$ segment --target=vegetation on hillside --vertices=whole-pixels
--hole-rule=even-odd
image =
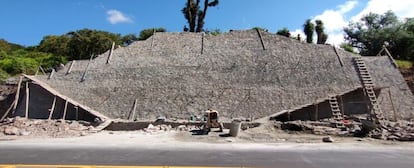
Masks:
[[[380,50],[385,46],[391,53],[396,59],[410,60],[414,60],[414,18],[408,18],[403,21],[396,16],[391,10],[381,15],[372,13],[363,16],[359,22],[351,22],[348,26],[344,28],[344,32],[346,33],[345,37],[347,44],[357,49],[361,55],[377,55]]]

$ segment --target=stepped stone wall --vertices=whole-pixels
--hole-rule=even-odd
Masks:
[[[89,60],[75,61],[70,74],[65,74],[71,63],[69,63],[48,80],[46,76],[36,76],[40,79],[63,94],[111,118],[117,118],[126,119],[130,116],[134,101],[138,101],[136,109],[138,119],[154,119],[157,115],[162,115],[168,118],[187,118],[191,115],[200,115],[204,111],[209,108],[218,110],[225,119],[240,117],[258,119],[285,110],[293,109],[304,104],[311,104],[330,95],[337,95],[341,93],[354,90],[362,87],[356,70],[352,61],[353,54],[338,49],[338,56],[332,46],[308,44],[284,37],[268,33],[262,32],[263,47],[257,31],[234,31],[215,36],[210,34],[194,33],[157,33],[147,40],[136,42],[127,47],[119,48],[113,51],[110,63],[106,64],[109,51],[95,58],[89,64]],[[377,87],[386,88],[381,92],[380,99],[383,109],[389,111],[398,111],[399,118],[406,118],[412,115],[414,99],[398,70],[391,65],[390,60],[386,57],[364,58],[373,76],[374,82]],[[82,76],[89,65],[85,80],[81,81]],[[392,108],[389,94],[395,107]]]

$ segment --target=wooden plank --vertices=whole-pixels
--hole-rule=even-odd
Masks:
[[[16,102],[14,101],[8,109],[1,118],[0,121],[3,121],[7,116],[13,107]]]
[[[42,67],[40,65],[39,68],[41,70],[43,75],[47,74],[46,73]]]
[[[115,45],[115,42],[113,42],[111,48],[109,52],[109,54],[107,58],[106,64],[109,64],[112,56]]]
[[[53,68],[50,74],[49,73],[48,79],[51,79],[53,77],[55,70]]]
[[[21,86],[22,81],[23,77],[24,76],[20,76],[19,79],[18,85],[16,93],[13,107],[12,114],[14,114],[16,110],[19,98]]]
[[[343,62],[340,56],[338,51],[336,50],[338,49],[334,46],[333,46],[335,53],[339,62],[342,68],[343,66]]]
[[[394,121],[395,121],[399,120],[397,118],[397,112],[393,102],[391,93],[391,89],[389,87],[388,92],[388,93],[390,101],[391,104],[393,109]]]
[[[71,64],[68,69],[66,73],[66,74],[70,74],[73,67],[75,63],[75,61],[74,59],[71,63]]]
[[[262,36],[262,35],[259,29],[256,29],[257,32],[259,36],[260,40],[263,50],[267,50],[266,49]]]
[[[201,56],[203,54],[204,48],[204,39],[205,33],[203,33],[205,32],[201,33],[201,37],[202,35],[201,40]]]
[[[91,55],[88,63],[82,76],[81,81],[82,83],[86,78],[87,72],[91,63],[93,59],[93,55]]]
[[[68,101],[66,98],[65,102],[64,111],[62,119],[65,120],[67,111]]]
[[[29,82],[26,82],[26,99],[25,112],[25,116],[26,120],[29,116],[28,117],[29,107],[29,86],[28,88]]]
[[[51,120],[52,116],[54,112],[56,101],[56,95],[55,95],[53,100],[51,108],[48,110],[50,111],[49,115],[48,120]]]
[[[130,120],[132,120],[132,122],[135,118],[136,112],[137,101],[139,100],[135,99],[133,105],[133,107],[131,113],[132,114]]]

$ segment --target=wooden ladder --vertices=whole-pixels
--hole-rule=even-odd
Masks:
[[[371,108],[370,111],[375,123],[380,125],[384,124],[384,119],[382,111],[380,107],[374,90],[374,86],[371,75],[370,74],[368,70],[364,61],[361,57],[354,57],[354,61],[358,70],[361,81],[366,94],[369,99]]]
[[[343,116],[340,109],[338,101],[336,96],[329,96],[329,102],[331,109],[333,117],[335,121],[335,127],[338,128],[345,128],[344,124],[343,123]]]

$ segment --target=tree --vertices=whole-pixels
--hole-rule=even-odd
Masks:
[[[124,36],[123,36],[121,40],[122,40],[123,46],[127,46],[131,44],[136,41],[138,41],[139,38],[134,34],[128,34]]]
[[[414,37],[414,23],[412,18],[408,19],[404,22],[399,21],[398,17],[391,11],[389,11],[381,15],[370,13],[362,17],[359,22],[351,22],[348,26],[344,28],[345,35],[345,39],[349,45],[357,49],[361,55],[377,55],[386,43],[387,44],[387,48],[396,58],[403,59],[414,59],[413,55],[414,45],[413,47]]]
[[[166,32],[166,29],[164,28],[148,28],[150,29],[145,29],[141,31],[139,35],[138,40],[145,40],[152,36],[154,33],[155,32]]]
[[[276,34],[281,35],[286,37],[290,37],[291,36],[290,32],[287,28],[283,28],[283,29],[278,30]]]
[[[65,35],[55,36],[57,35],[50,35],[43,37],[43,38],[40,43],[36,48],[39,51],[43,52],[52,53],[56,55],[64,56],[68,56],[70,55],[68,47],[70,40],[71,40],[69,36]]]
[[[304,28],[304,32],[306,36],[306,42],[309,43],[313,43],[313,34],[315,29],[315,25],[312,23],[310,19],[308,19],[303,26]]]
[[[68,53],[69,60],[80,59],[88,59],[92,56],[96,56],[106,51],[111,48],[112,42],[115,42],[116,45],[122,45],[121,35],[99,30],[81,29],[83,30],[73,31],[66,34],[70,39],[68,46]]]
[[[322,21],[321,20],[317,20],[316,19],[315,24],[316,22],[315,31],[317,35],[317,44],[325,44],[327,40],[328,36],[324,31],[324,25]]]
[[[185,7],[181,10],[184,15],[184,16],[187,21],[189,26],[188,30],[191,32],[199,32],[203,31],[204,24],[204,20],[207,13],[208,7],[213,7],[218,5],[219,4],[219,0],[211,0],[213,1],[208,0],[204,0],[204,3],[203,10],[200,10],[200,0],[187,0]]]

